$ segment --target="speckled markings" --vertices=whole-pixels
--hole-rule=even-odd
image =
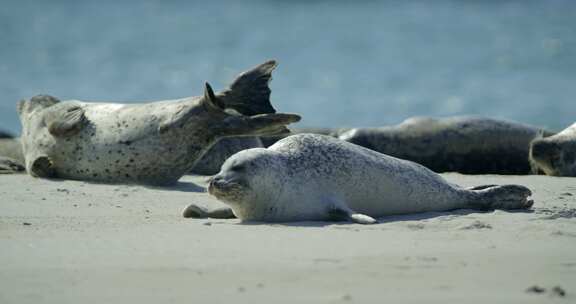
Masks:
[[[523,209],[531,207],[530,190],[520,185],[487,186],[465,189],[446,182],[441,176],[418,164],[389,156],[327,136],[310,134],[301,134],[285,138],[266,149],[260,148],[245,150],[234,155],[225,162],[220,173],[213,178],[209,187],[209,192],[230,206],[236,216],[243,220],[268,221],[345,220],[366,224],[375,222],[374,218],[388,215],[451,210],[463,208],[480,210],[501,209]]]
[[[269,101],[270,92],[268,85],[270,74],[276,65],[275,61],[269,61],[241,74],[228,89],[216,95],[207,83],[204,96],[140,104],[93,103],[75,100],[61,101],[52,96],[40,95],[20,102],[18,108],[23,128],[21,139],[26,169],[31,175],[39,177],[52,177],[118,183],[136,183],[156,185],[168,185],[174,183],[191,169],[199,158],[220,138],[231,136],[275,134],[286,130],[285,125],[299,120],[299,116],[291,114],[276,114]]]

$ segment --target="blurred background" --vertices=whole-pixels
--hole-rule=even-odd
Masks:
[[[576,120],[576,0],[527,1],[192,1],[0,1],[0,129],[18,133],[21,127],[15,109],[17,100],[42,93],[64,98],[97,101],[140,102],[200,95],[205,80],[221,90],[240,72],[268,59],[277,59],[280,65],[274,74],[272,101],[278,111],[300,113],[303,117],[301,127],[333,127],[378,126],[398,123],[411,116],[442,116],[474,114],[514,120],[559,130]]]

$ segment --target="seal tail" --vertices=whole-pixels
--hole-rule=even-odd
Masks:
[[[528,188],[518,185],[503,185],[499,186],[489,185],[484,187],[483,186],[471,188],[470,190],[473,196],[473,197],[470,203],[472,209],[483,210],[492,210],[496,209],[507,210],[528,209],[531,208],[534,202],[528,198],[533,194]]]
[[[276,61],[270,60],[240,74],[227,89],[216,96],[223,101],[225,108],[231,108],[244,115],[252,116],[258,114],[265,114],[276,113],[276,111],[272,106],[269,99],[270,98],[271,90],[268,85],[272,78],[271,74],[277,65]]]

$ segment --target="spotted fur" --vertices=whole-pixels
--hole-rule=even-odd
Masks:
[[[199,158],[220,138],[234,136],[274,134],[287,131],[285,125],[299,120],[299,116],[290,114],[274,114],[268,99],[270,92],[262,89],[270,79],[269,75],[276,64],[271,60],[243,74],[235,81],[236,85],[220,94],[216,95],[207,83],[204,96],[140,104],[94,103],[75,100],[61,101],[52,96],[40,95],[19,103],[18,109],[22,124],[22,134],[21,138],[26,170],[33,176],[97,181],[111,183],[135,183],[155,185],[169,185],[174,183],[183,175],[189,172]],[[256,104],[251,113],[261,110],[269,113],[247,116],[242,112],[248,112],[251,104]],[[251,92],[241,94],[232,94],[233,87],[238,87]],[[235,100],[234,96],[250,95],[251,99]],[[237,111],[226,111],[229,103],[231,108],[238,107]],[[251,91],[251,83],[257,90]]]
[[[491,186],[464,189],[447,182],[439,175],[416,163],[391,157],[365,148],[324,135],[300,134],[285,138],[268,148],[258,148],[241,151],[228,159],[210,183],[209,192],[217,198],[230,206],[236,216],[245,221],[263,221],[278,222],[312,220],[333,220],[346,219],[360,223],[374,223],[372,218],[389,215],[436,211],[445,211],[463,208],[480,210],[499,209],[523,209],[531,207],[532,201],[527,199],[531,194],[529,189],[519,185]]]

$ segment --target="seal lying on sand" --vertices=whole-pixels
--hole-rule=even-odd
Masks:
[[[257,148],[242,151],[229,158],[224,164],[220,173],[213,177],[209,185],[209,193],[230,206],[234,215],[244,221],[255,221],[278,222],[316,220],[348,220],[363,224],[375,223],[374,218],[390,215],[461,209],[489,210],[494,209],[529,209],[534,202],[527,199],[531,194],[530,190],[520,185],[482,186],[470,189],[464,189],[449,183],[437,174],[418,164],[388,156],[365,148],[323,135],[302,134],[286,137],[267,149]],[[216,212],[205,212],[194,205],[184,211],[184,217],[204,216],[228,217],[232,215],[224,209]]]
[[[23,128],[21,137],[25,159],[26,170],[33,176],[111,182],[125,182],[155,185],[169,185],[174,183],[183,175],[191,170],[195,162],[221,137],[249,135],[254,136],[287,132],[285,125],[300,120],[299,116],[291,114],[258,114],[275,112],[269,101],[270,91],[267,84],[277,63],[270,61],[241,74],[227,90],[215,95],[207,83],[204,96],[141,104],[92,103],[74,100],[61,102],[52,96],[36,96],[28,101],[20,101],[18,109]]]
[[[553,134],[537,128],[518,123],[487,118],[465,116],[439,119],[421,117],[409,119],[398,125],[389,127],[353,129],[338,136],[343,140],[392,156],[413,161],[423,165],[436,172],[448,172],[453,171],[468,174],[528,174],[533,173],[529,160],[529,147],[532,140],[540,136],[548,136]]]
[[[535,167],[541,170],[547,175],[562,176],[569,176],[576,177],[576,122],[556,135],[545,138],[540,138],[536,139],[531,143],[530,152],[530,160]]]
[[[218,140],[196,163],[190,173],[204,175],[213,175],[219,172],[220,168],[227,158],[240,151],[251,148],[263,147],[261,140],[257,137],[228,137]]]

